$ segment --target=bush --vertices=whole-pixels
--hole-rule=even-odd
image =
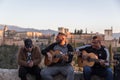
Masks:
[[[120,47],[118,47],[117,50],[117,52],[120,52]]]
[[[18,46],[12,45],[3,45],[1,46],[0,47],[0,68],[8,68],[6,69],[17,68],[17,66],[18,68],[17,63],[16,55],[18,51]]]

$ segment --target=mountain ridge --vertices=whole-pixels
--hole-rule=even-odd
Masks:
[[[33,32],[40,32],[45,35],[56,34],[59,32],[54,30],[49,29],[45,30],[41,30],[32,28],[24,28],[17,26],[11,25],[6,25],[7,26],[8,26],[8,29],[11,30],[16,30],[18,32],[30,31]],[[113,33],[112,37],[113,35],[113,38],[118,39],[119,39],[120,35],[120,33]],[[5,25],[2,25],[1,23],[0,26],[0,30],[2,30],[3,29]]]
[[[45,30],[41,30],[33,28],[23,28],[18,26],[10,25],[6,25],[7,26],[9,30],[14,30],[18,32],[30,31],[31,32],[41,32],[42,34],[46,34],[50,35],[51,34],[57,34],[59,32],[54,30],[49,29]],[[0,30],[2,30],[3,29],[5,25],[4,25],[0,24]]]

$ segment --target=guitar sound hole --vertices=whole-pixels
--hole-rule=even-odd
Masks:
[[[56,54],[53,58],[57,58]]]
[[[90,56],[89,58],[88,56],[87,61],[89,61],[90,63],[91,60]]]
[[[83,63],[83,61],[80,62]]]

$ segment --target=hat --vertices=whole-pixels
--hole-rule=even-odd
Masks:
[[[24,42],[25,47],[27,48],[31,48],[32,46],[32,40],[30,39],[25,39]]]
[[[65,33],[61,32],[59,32],[58,35],[63,35],[67,37],[67,35]]]

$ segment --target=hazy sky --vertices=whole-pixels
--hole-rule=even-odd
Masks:
[[[87,27],[88,32],[94,31],[92,32],[98,32],[103,33],[104,31],[104,29],[110,29],[112,25],[114,33],[115,32],[120,32],[120,0],[0,0],[0,24],[15,25],[22,27],[28,28],[43,29],[50,29],[57,30],[59,26],[60,27],[64,27],[69,28],[72,33],[74,30],[75,29],[81,29],[85,30]]]

